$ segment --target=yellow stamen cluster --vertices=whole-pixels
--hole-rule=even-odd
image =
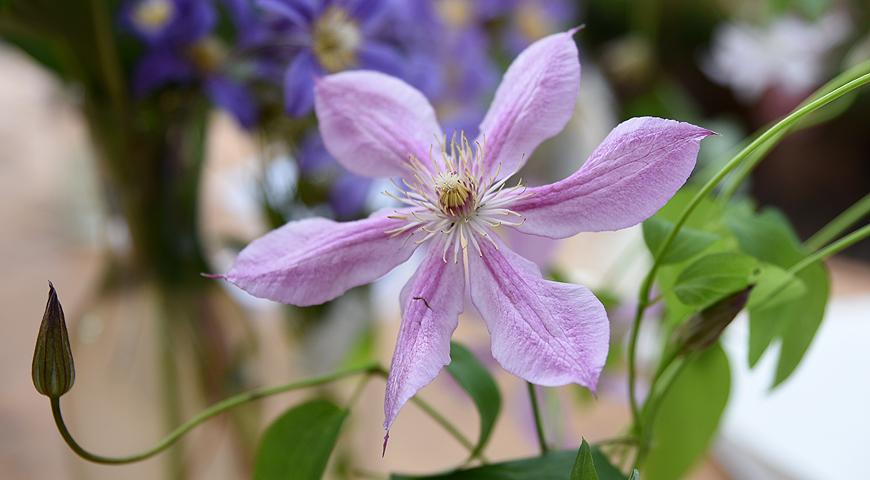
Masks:
[[[499,178],[500,168],[493,174],[484,171],[485,141],[473,148],[463,133],[456,137],[446,146],[446,139],[436,138],[440,147],[441,162],[430,154],[432,165],[428,167],[414,156],[410,156],[408,165],[413,171],[413,181],[403,180],[405,188],[394,185],[404,194],[404,198],[384,193],[416,209],[403,212],[398,211],[389,218],[406,220],[409,224],[383,233],[394,236],[409,232],[409,238],[417,231],[425,231],[425,237],[414,242],[419,244],[438,234],[448,235],[442,254],[446,263],[449,250],[453,251],[454,262],[458,262],[462,251],[471,244],[479,255],[483,254],[477,239],[486,239],[498,247],[489,234],[489,229],[503,224],[517,226],[523,224],[524,218],[517,222],[509,221],[504,217],[521,216],[508,208],[513,201],[525,197],[522,179],[515,187],[504,189],[506,178]]]
[[[315,24],[314,33],[314,43],[313,50],[321,66],[329,73],[335,73],[355,65],[357,61],[357,52],[362,42],[362,35],[358,24],[346,10],[333,4],[324,13]]]
[[[471,193],[469,187],[465,185],[461,177],[453,172],[441,172],[434,180],[436,191],[438,194],[439,204],[444,208],[455,208],[463,205],[466,201]]]

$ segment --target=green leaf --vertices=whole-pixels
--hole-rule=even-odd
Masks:
[[[547,455],[495,464],[491,464],[473,468],[428,476],[409,476],[398,474],[391,474],[391,480],[537,480],[564,480],[572,474],[572,470],[577,456],[577,451],[568,450],[564,451],[552,452]],[[597,449],[592,448],[592,458],[600,480],[626,480],[625,476],[615,469]]]
[[[784,269],[772,264],[762,264],[761,273],[755,279],[756,285],[747,303],[748,308],[753,309],[762,307],[768,308],[796,300],[807,292],[806,284],[801,280]]]
[[[701,200],[685,222],[685,226],[698,230],[707,231],[716,231],[712,226],[717,223],[722,214],[722,210],[721,205],[707,196]],[[655,216],[674,223],[682,213],[685,208],[698,192],[698,189],[690,186],[684,186],[673,196],[669,202],[658,211]]]
[[[716,234],[690,228],[684,226],[680,230],[668,248],[661,256],[660,263],[667,264],[680,262],[693,257],[711,245],[719,238]],[[643,233],[645,242],[653,256],[657,255],[666,237],[675,224],[656,215],[643,222]]]
[[[478,455],[484,447],[491,433],[500,409],[501,403],[500,393],[491,375],[463,345],[451,341],[451,363],[446,366],[447,370],[473,400],[478,410],[480,418],[480,431],[478,443],[471,454],[472,458]]]
[[[653,447],[650,451],[643,470],[644,480],[675,480],[681,477],[707,449],[707,445],[715,431],[728,399],[730,387],[730,372],[727,357],[718,343],[684,366],[663,398],[653,425]]]
[[[805,268],[794,276],[806,286],[806,293],[795,298],[791,301],[757,305],[750,308],[749,365],[754,366],[774,339],[780,339],[781,345],[773,387],[787,379],[800,362],[810,345],[823,318],[829,290],[828,274],[822,264],[816,263]],[[758,259],[786,270],[806,258],[808,252],[803,248],[785,216],[775,209],[767,208],[757,213],[745,208],[731,208],[722,219],[737,238],[742,250]]]
[[[625,480],[626,478],[617,468],[613,466],[604,454],[598,449],[594,447],[592,449],[592,456],[599,479],[600,480]]]
[[[318,480],[322,478],[328,459],[337,439],[340,428],[348,412],[325,400],[312,400],[289,410],[270,426],[264,436],[258,452],[253,476],[254,480],[274,480],[281,479]]]
[[[716,252],[702,256],[687,266],[678,276],[673,288],[679,300],[688,305],[701,306],[709,305],[729,294],[744,289],[754,282],[755,277],[760,275],[761,269],[757,260],[747,255],[735,252]]]
[[[571,473],[570,480],[600,480],[595,467],[590,446],[583,437],[582,443],[578,451],[573,468]]]
[[[631,475],[628,480],[640,480],[640,475],[638,470],[636,469],[634,469],[631,474]]]

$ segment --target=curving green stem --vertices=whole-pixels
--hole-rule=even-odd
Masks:
[[[842,113],[852,102],[838,102],[839,107],[835,109],[831,107],[822,112],[817,112],[813,117],[806,117],[799,124],[793,123],[786,129],[773,136],[752,153],[751,158],[741,164],[731,177],[725,180],[722,190],[719,194],[719,198],[728,201],[740,185],[757,165],[767,154],[772,149],[786,136],[797,131],[808,128],[831,119]],[[796,111],[843,86],[862,77],[870,72],[870,59],[857,65],[842,73],[821,87],[800,104],[795,110]]]
[[[642,439],[644,427],[642,416],[637,402],[635,385],[637,376],[636,353],[638,334],[641,320],[646,309],[650,305],[649,294],[663,254],[671,245],[680,229],[697,206],[726,176],[759,148],[785,132],[798,121],[822,106],[857,88],[870,82],[870,74],[864,74],[800,107],[759,136],[734,157],[700,189],[683,210],[657,252],[655,254],[653,264],[643,282],[639,292],[638,305],[632,327],[628,355],[628,377],[629,399],[633,423],[632,434]],[[644,449],[642,442],[638,450]]]
[[[829,256],[835,254],[861,240],[870,236],[870,223],[838,240],[808,256],[790,268],[787,273],[795,274],[804,268]]]
[[[870,212],[870,193],[854,204],[817,232],[805,242],[806,246],[813,250],[817,250],[838,236],[844,231],[859,221]]]
[[[226,410],[246,402],[297,389],[324,384],[345,377],[361,373],[372,374],[382,371],[380,366],[376,364],[368,364],[359,367],[341,370],[317,377],[282,385],[257,389],[228,398],[204,410],[184,424],[176,428],[155,446],[143,452],[123,457],[108,457],[94,454],[81,447],[72,437],[63,420],[60,405],[60,397],[51,397],[52,412],[59,432],[69,447],[80,457],[91,462],[106,464],[122,464],[131,463],[143,460],[163,451],[194,427]]]
[[[461,444],[472,453],[475,449],[475,445],[465,437],[463,433],[451,423],[442,415],[430,405],[415,395],[410,401],[416,405],[428,415],[443,428]]]
[[[441,414],[425,401],[415,395],[409,400],[416,405],[428,415],[443,428],[470,452],[474,452],[475,446],[471,441],[467,439],[463,433]],[[389,372],[385,369],[379,367],[375,372],[387,380]],[[486,459],[479,453],[475,456],[487,464]]]

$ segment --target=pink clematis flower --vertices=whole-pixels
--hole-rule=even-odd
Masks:
[[[693,168],[702,138],[713,132],[689,124],[655,118],[634,118],[616,127],[578,172],[560,182],[542,187],[506,186],[506,182],[540,143],[562,130],[572,115],[579,89],[580,67],[572,30],[541,39],[522,52],[510,66],[480,127],[481,134],[473,143],[458,133],[449,142],[439,126],[432,106],[420,92],[398,79],[373,71],[347,71],[316,80],[315,107],[325,146],[339,162],[354,173],[370,177],[402,177],[404,208],[379,211],[362,220],[340,224],[320,217],[291,222],[250,243],[223,277],[254,295],[301,306],[319,304],[339,296],[350,288],[371,282],[407,260],[424,241],[430,244],[424,260],[400,293],[402,323],[387,382],[384,427],[388,432],[401,407],[450,362],[449,345],[467,291],[491,332],[493,357],[510,373],[535,384],[554,387],[575,382],[594,391],[608,351],[609,323],[604,307],[587,287],[544,280],[539,267],[508,249],[493,229],[499,225],[546,237],[565,238],[581,232],[623,229],[641,222],[662,207],[685,182]]]

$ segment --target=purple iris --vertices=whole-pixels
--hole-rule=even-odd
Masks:
[[[294,117],[306,115],[312,110],[314,103],[314,78],[348,69],[359,68],[373,69],[394,75],[402,76],[405,61],[399,49],[378,36],[384,19],[393,2],[384,0],[257,0],[257,4],[261,9],[278,17],[282,22],[276,22],[276,35],[272,42],[288,47],[291,51],[292,58],[284,74],[283,86],[285,98],[285,113]]]
[[[213,3],[208,0],[133,0],[122,6],[121,17],[124,26],[145,44],[145,51],[134,66],[131,82],[133,95],[143,97],[168,84],[184,84],[199,83],[212,103],[231,112],[243,127],[252,128],[258,119],[258,105],[245,84],[249,74],[243,65],[234,64],[231,51],[225,44],[211,34],[217,22],[217,14]],[[234,0],[233,5],[243,7],[242,3]]]
[[[375,71],[350,71],[328,76],[316,83],[315,106],[324,143],[336,159],[352,172],[369,177],[403,177],[402,209],[377,211],[364,220],[340,223],[318,217],[291,222],[259,238],[242,251],[230,271],[223,277],[254,295],[296,305],[315,305],[335,298],[353,287],[371,282],[407,260],[422,243],[429,245],[421,265],[400,293],[402,323],[387,382],[384,426],[388,431],[403,405],[450,362],[450,341],[467,293],[491,332],[493,357],[509,372],[532,383],[549,386],[577,383],[594,391],[608,352],[609,324],[604,307],[586,286],[543,280],[540,268],[509,249],[496,232],[511,227],[521,232],[553,238],[565,238],[584,231],[618,230],[640,223],[661,208],[685,182],[694,167],[701,140],[712,132],[690,124],[656,118],[634,118],[617,126],[578,171],[561,182],[539,187],[506,184],[541,142],[562,130],[572,115],[579,90],[580,68],[577,49],[571,31],[546,37],[522,51],[507,71],[473,142],[460,133],[445,135],[426,96],[401,80]]]

